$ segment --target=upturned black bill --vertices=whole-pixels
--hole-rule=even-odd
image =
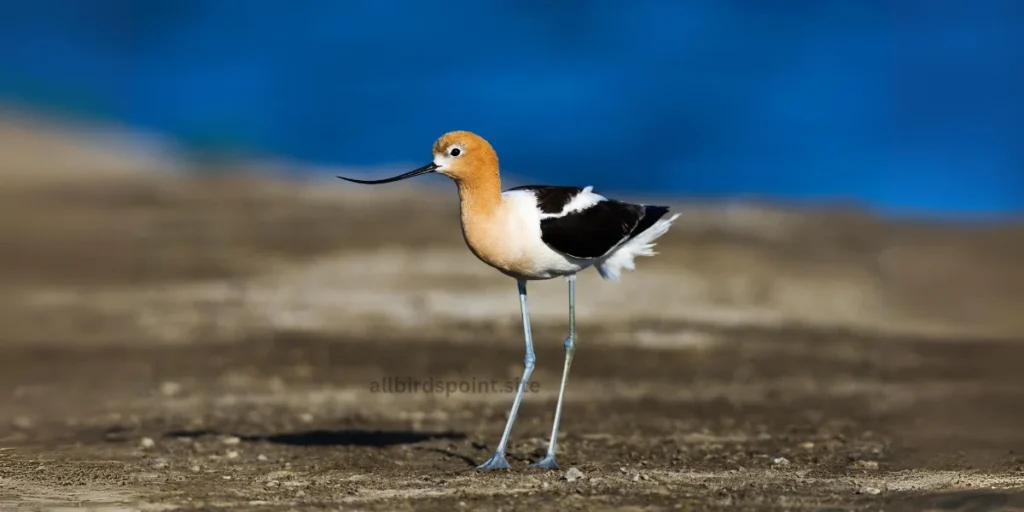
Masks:
[[[432,163],[404,174],[389,178],[378,180],[361,180],[338,176],[337,177],[344,180],[356,183],[365,184],[383,184],[398,181],[437,171],[437,165]]]

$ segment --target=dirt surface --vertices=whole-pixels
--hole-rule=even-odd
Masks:
[[[880,339],[835,332],[789,331],[724,332],[716,347],[688,351],[587,346],[587,336],[600,337],[599,329],[587,329],[573,370],[559,457],[563,469],[578,468],[585,477],[569,483],[560,472],[527,469],[528,462],[544,454],[560,367],[557,331],[541,329],[536,392],[527,396],[509,451],[512,472],[482,473],[472,468],[489,456],[504,423],[511,395],[503,392],[402,394],[376,389],[387,378],[464,382],[514,379],[521,356],[514,332],[500,333],[490,345],[455,344],[442,340],[342,339],[290,334],[232,344],[98,349],[14,349],[3,352],[0,382],[14,396],[3,412],[14,417],[2,432],[0,504],[4,509],[114,505],[128,509],[210,509],[501,510],[733,508],[825,508],[918,510],[927,502],[941,509],[970,510],[982,503],[1024,504],[1024,471],[1020,374],[1024,345],[963,340],[971,351],[956,343]],[[978,359],[971,368],[961,365],[967,355]]]
[[[21,173],[0,197],[0,488],[0,510],[792,510],[1024,510],[1024,228],[1018,226],[952,226],[882,221],[852,210],[810,211],[681,203],[684,216],[651,257],[616,285],[583,275],[579,285],[579,345],[569,382],[560,438],[559,471],[528,469],[546,450],[562,366],[561,344],[567,324],[563,281],[530,285],[538,365],[511,437],[511,471],[477,472],[498,441],[513,397],[508,388],[522,372],[523,349],[514,284],[474,260],[460,241],[452,190],[373,189],[373,193],[332,183],[303,185],[264,178],[161,177],[129,171],[100,176],[74,171],[81,157],[64,171]],[[413,381],[452,389],[398,390]],[[570,467],[583,475],[566,479]]]

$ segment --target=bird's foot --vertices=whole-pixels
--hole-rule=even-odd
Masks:
[[[537,462],[530,465],[530,467],[534,467],[546,469],[560,469],[555,459],[554,454],[549,453],[541,460]]]
[[[510,467],[506,459],[504,452],[496,451],[489,460],[478,466],[477,469],[493,470],[494,469],[509,469]]]

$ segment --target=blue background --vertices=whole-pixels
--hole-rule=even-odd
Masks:
[[[547,183],[593,185],[601,192],[666,193],[717,197],[754,196],[805,202],[857,201],[889,214],[988,216],[1024,211],[1024,2],[1010,0],[934,1],[747,0],[665,1],[362,1],[34,0],[0,5],[0,99],[121,121],[174,136],[202,151],[232,149],[297,158],[314,164],[365,165],[427,162],[432,141],[444,131],[469,128],[496,145],[505,171]]]

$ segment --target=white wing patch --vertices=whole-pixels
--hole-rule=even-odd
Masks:
[[[542,219],[562,217],[571,213],[585,210],[601,202],[606,200],[606,198],[593,192],[593,186],[587,186],[578,194],[571,199],[563,208],[561,212],[552,214],[542,213],[540,217]]]

